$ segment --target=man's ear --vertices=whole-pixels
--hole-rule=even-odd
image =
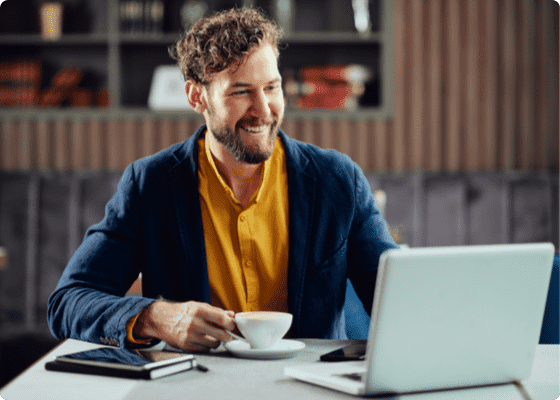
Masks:
[[[194,82],[188,79],[185,86],[185,90],[187,97],[188,102],[192,109],[201,114],[205,111],[206,107],[206,100],[203,94],[203,89],[201,84]]]

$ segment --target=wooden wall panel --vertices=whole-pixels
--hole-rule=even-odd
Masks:
[[[336,116],[331,118],[285,119],[282,127],[289,136],[325,148],[333,148],[349,155],[366,171],[441,171],[558,170],[559,152],[558,4],[551,0],[395,0],[394,39],[394,114],[390,120],[346,119]],[[203,121],[200,116],[188,119],[149,117],[127,121],[125,117],[112,117],[108,120],[61,120],[55,114],[52,118],[6,119],[0,121],[0,170],[100,170],[121,171],[134,160],[147,156],[191,136]]]

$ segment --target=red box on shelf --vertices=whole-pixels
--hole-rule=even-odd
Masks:
[[[110,106],[110,92],[106,89],[102,89],[97,92],[96,98],[97,104],[100,107],[106,108]]]
[[[84,89],[77,89],[72,92],[71,99],[71,105],[74,107],[84,108],[85,107],[90,107],[92,104],[92,94],[90,90]]]

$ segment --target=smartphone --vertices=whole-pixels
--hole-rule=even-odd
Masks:
[[[46,363],[45,368],[49,370],[84,373],[135,378],[152,379],[189,370],[197,366],[194,355],[150,350],[129,350],[117,348],[108,348],[107,347],[92,350],[59,356],[53,361]]]
[[[347,346],[325,354],[321,355],[320,358],[321,361],[349,361],[364,360],[367,346],[367,340],[359,340]]]

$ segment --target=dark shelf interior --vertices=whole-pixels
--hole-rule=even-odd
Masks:
[[[95,91],[107,88],[115,100],[111,104],[112,109],[146,108],[153,74],[156,66],[176,64],[166,51],[183,33],[181,11],[186,1],[178,0],[163,0],[164,8],[163,32],[159,33],[141,33],[119,32],[120,24],[115,11],[119,10],[120,0],[60,0],[64,7],[62,35],[59,40],[44,40],[39,33],[39,8],[41,0],[22,1],[5,1],[0,14],[0,50],[2,54],[2,62],[19,61],[40,61],[43,67],[42,86],[48,86],[56,72],[63,68],[74,67],[86,70],[85,88]],[[382,56],[387,38],[380,30],[381,22],[380,6],[382,0],[369,0],[369,8],[371,23],[371,33],[359,35],[354,27],[352,0],[293,0],[292,29],[286,30],[279,62],[280,72],[290,69],[297,70],[307,65],[329,65],[362,64],[372,69],[375,77],[366,84],[366,92],[359,105],[365,110],[380,110],[383,106],[383,71]],[[275,0],[206,0],[206,14],[218,10],[250,4],[262,10],[272,18],[276,17]],[[14,18],[24,15],[29,18]]]
[[[57,0],[63,4],[63,34],[88,33],[107,33],[108,29],[108,0]],[[0,34],[37,34],[40,32],[39,23],[39,14],[38,10],[42,0],[17,0],[15,1],[6,1],[2,3],[0,15]]]

